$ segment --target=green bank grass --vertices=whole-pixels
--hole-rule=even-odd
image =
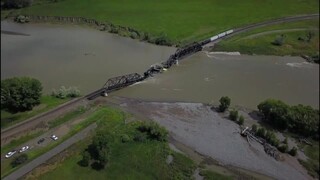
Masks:
[[[200,173],[200,175],[204,177],[205,180],[233,180],[234,178],[235,177],[229,176],[225,176],[215,172],[207,170],[201,170]]]
[[[261,28],[237,35],[219,43],[214,48],[215,51],[238,51],[243,54],[255,54],[274,55],[278,55],[282,56],[287,55],[310,55],[308,56],[316,55],[319,51],[319,20],[310,20],[306,21],[303,21],[291,23],[288,23],[266,27]],[[276,46],[271,44],[274,40],[282,34],[285,35],[284,42],[283,46]],[[300,37],[305,38],[308,32],[314,33],[314,37],[312,38],[310,42],[300,41],[297,39]]]
[[[34,110],[23,112],[21,112],[13,114],[3,110],[1,110],[1,129],[8,127],[27,119],[32,117],[49,110],[70,100],[72,100],[70,98],[64,99],[54,98],[56,97],[50,96],[42,96],[40,100],[40,105],[37,106],[32,109]]]
[[[218,0],[164,0],[160,1],[152,0],[142,0],[138,1],[132,0],[111,0],[107,1],[103,0],[97,0],[93,1],[87,0],[64,0],[53,3],[36,3],[32,6],[24,9],[16,10],[16,14],[40,15],[59,16],[78,16],[96,19],[100,21],[107,22],[132,28],[155,35],[165,34],[169,39],[177,44],[180,42],[189,42],[206,38],[223,31],[248,24],[267,20],[280,17],[302,14],[319,13],[319,1],[315,0],[284,0],[280,1],[268,0],[261,1],[251,0],[236,0],[232,1]]]
[[[309,174],[314,177],[317,178],[319,178],[319,167],[320,169],[319,162],[319,153],[320,155],[319,146],[319,141],[312,141],[313,145],[313,146],[306,145],[304,144],[302,148],[304,149],[305,153],[308,157],[308,160],[304,161],[303,160],[299,160],[300,163],[307,169]]]

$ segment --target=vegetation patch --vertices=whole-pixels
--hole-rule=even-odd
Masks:
[[[201,170],[199,174],[204,177],[204,180],[233,180],[234,178],[235,177],[222,175],[220,174],[212,171],[206,170]]]
[[[243,54],[252,54],[275,55],[293,55],[297,56],[306,55],[312,57],[313,61],[319,59],[319,20],[306,20],[304,21],[287,23],[260,28],[236,35],[235,36],[218,43],[214,48],[215,51],[238,51]]]
[[[158,179],[191,179],[196,165],[188,158],[181,154],[171,151],[166,141],[166,134],[165,130],[157,124],[149,122],[135,122],[125,123],[126,114],[116,109],[102,108],[103,117],[97,121],[98,127],[95,135],[89,145],[78,150],[77,154],[69,157],[53,170],[39,177],[39,179],[55,179],[59,178],[74,179],[80,177],[83,179]],[[137,133],[145,134],[146,138],[145,141],[137,141],[133,140]],[[166,161],[168,155],[173,155],[173,162],[167,165]],[[103,157],[107,157],[103,167],[99,166]],[[92,155],[89,151],[94,152]]]

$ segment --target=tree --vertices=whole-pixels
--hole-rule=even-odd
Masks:
[[[219,101],[220,102],[219,109],[222,113],[223,112],[227,109],[228,109],[229,105],[230,107],[231,99],[227,96],[223,96],[225,97],[221,97]]]
[[[28,155],[26,154],[22,154],[20,155],[14,159],[11,163],[11,165],[13,168],[18,166],[18,165],[22,164],[28,160]]]
[[[236,121],[238,118],[238,111],[237,110],[234,110],[230,111],[229,117],[232,121]]]
[[[9,111],[14,113],[23,111],[32,110],[32,108],[36,105],[40,104],[40,100],[42,88],[42,86],[39,80],[33,78],[25,77],[19,77],[21,78],[13,77],[15,78],[6,79],[1,81],[1,109],[5,109]]]
[[[244,117],[241,115],[240,115],[238,123],[240,124],[238,125],[243,125],[244,121]]]

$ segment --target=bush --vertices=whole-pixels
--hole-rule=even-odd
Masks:
[[[265,138],[265,129],[262,127],[258,129],[256,135],[260,137]]]
[[[238,118],[238,111],[236,110],[232,110],[234,111],[230,111],[229,117],[232,121],[236,121]]]
[[[57,91],[54,89],[51,94],[53,96],[60,99],[64,99],[68,97],[74,98],[75,97],[79,97],[80,95],[80,91],[75,87],[73,87],[65,88],[65,86],[61,86],[59,90]]]
[[[90,159],[90,155],[88,151],[84,151],[82,154],[82,160],[78,163],[82,166],[85,167],[89,166]]]
[[[287,136],[283,141],[284,144],[288,144],[288,141]]]
[[[147,139],[147,135],[144,133],[139,132],[135,133],[133,140],[139,142],[145,142]]]
[[[278,46],[282,46],[283,45],[285,36],[282,34],[282,35],[277,37],[274,41],[273,43],[272,41],[272,44]]]
[[[239,125],[243,125],[244,121],[244,117],[241,115],[240,115],[238,123]]]
[[[252,130],[255,134],[257,131],[257,126],[258,125],[254,124],[252,126]]]
[[[166,141],[167,139],[168,133],[165,129],[161,127],[156,123],[152,122],[147,122],[149,123],[142,123],[138,128],[139,131],[143,133],[147,133],[148,137],[151,139],[161,141]]]
[[[225,97],[221,97],[219,101],[220,103],[219,108],[220,112],[223,112],[229,108],[231,101],[231,99],[227,96],[223,96]]]
[[[295,156],[296,156],[297,152],[297,148],[295,147],[293,147],[289,152],[290,155]]]
[[[288,151],[288,145],[285,144],[283,145],[278,146],[278,150],[283,153],[289,152]]]
[[[122,136],[121,134],[121,140],[123,143],[128,142],[131,140],[129,136],[127,134],[123,134]]]
[[[21,78],[13,77],[15,78],[4,79],[6,80],[1,80],[1,109],[5,109],[9,111],[14,113],[23,111],[32,110],[32,108],[36,105],[40,104],[40,100],[42,88],[42,86],[39,80],[33,78],[25,77],[19,77]]]
[[[20,155],[14,159],[11,163],[11,165],[13,168],[18,166],[18,165],[22,164],[28,160],[28,155],[26,154],[22,154]]]

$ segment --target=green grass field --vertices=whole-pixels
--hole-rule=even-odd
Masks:
[[[153,140],[148,140],[145,142],[137,142],[132,140],[133,135],[137,130],[139,122],[125,123],[125,119],[130,116],[118,110],[104,107],[99,110],[96,114],[102,117],[97,121],[98,125],[98,131],[103,129],[107,131],[110,136],[109,146],[110,148],[110,157],[106,167],[102,170],[94,170],[90,167],[81,167],[78,163],[82,158],[81,153],[87,146],[90,142],[86,140],[80,143],[87,145],[75,145],[79,148],[71,155],[64,159],[58,164],[53,164],[42,168],[48,172],[40,176],[35,172],[30,175],[29,178],[34,179],[46,179],[46,180],[63,178],[64,179],[137,179],[141,180],[156,179],[192,179],[193,172],[196,167],[195,163],[184,155],[171,151],[167,143]],[[121,140],[121,136],[125,134],[132,138],[129,142],[123,143]],[[169,165],[165,162],[169,154],[173,155],[173,162]],[[219,174],[213,174],[217,177],[223,177]],[[38,171],[42,171],[41,167]],[[54,170],[47,170],[52,168]]]
[[[299,14],[319,13],[319,0],[284,0],[280,1],[270,0],[259,1],[255,0],[236,0],[232,1],[218,0],[173,0],[165,0],[161,1],[151,0],[142,0],[138,1],[130,0],[121,0],[123,1],[113,0],[108,1],[102,0],[91,1],[89,0],[64,0],[53,3],[35,3],[34,6],[16,11],[15,13],[34,15],[67,16],[80,16],[113,23],[113,24],[131,27],[141,31],[150,33],[154,35],[158,35],[162,33],[166,34],[169,39],[176,43],[181,42],[188,42],[206,38],[223,31],[233,28],[256,22],[260,22],[269,19]]]
[[[241,34],[235,36],[231,38],[221,42],[214,47],[214,51],[238,51],[243,54],[253,54],[276,55],[316,55],[319,51],[319,20],[306,20],[308,21],[303,21],[265,27],[254,30]],[[284,44],[281,46],[277,46],[270,44],[281,34],[285,34]],[[308,32],[314,33],[314,37],[312,38],[310,42],[304,42],[297,39],[300,37],[305,38]]]
[[[44,112],[45,112],[53,108],[70,100],[70,98],[64,99],[60,99],[50,96],[42,96],[40,100],[40,105],[37,106],[32,109],[34,110],[23,112],[21,112],[13,114],[3,110],[1,110],[1,129],[2,129],[15,124],[32,117]]]

